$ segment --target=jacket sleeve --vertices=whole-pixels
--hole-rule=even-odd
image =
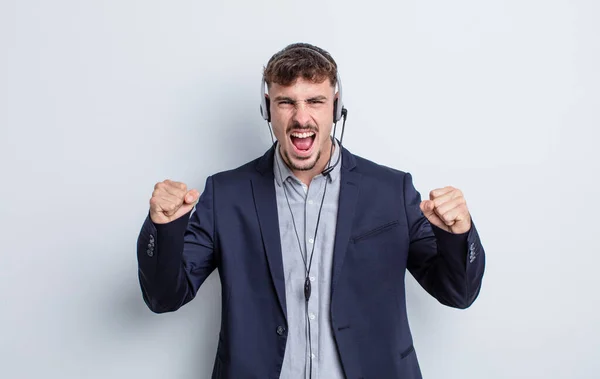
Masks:
[[[480,291],[485,264],[485,253],[476,228],[473,222],[470,230],[463,234],[452,234],[430,224],[420,209],[421,198],[419,192],[414,188],[411,175],[407,173],[404,177],[404,198],[410,238],[410,243],[407,267],[409,271],[424,289],[441,303],[451,307],[463,309],[468,308],[476,299]]]
[[[214,243],[215,229],[213,198],[213,183],[210,176],[206,182],[205,189],[196,205],[194,210],[173,221],[166,224],[154,224],[148,214],[142,226],[137,242],[138,275],[144,301],[153,312],[160,313],[175,311],[193,299],[201,285],[216,267],[216,263]]]

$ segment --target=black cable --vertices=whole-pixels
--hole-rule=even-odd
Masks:
[[[328,183],[328,179],[326,178],[322,197],[317,218],[313,240],[312,248],[308,265],[307,264],[306,259],[308,259],[307,249],[305,249],[307,257],[305,259],[296,226],[295,219],[289,199],[280,166],[276,157],[275,158],[275,162],[278,168],[286,200],[292,219],[294,230],[305,269],[305,318],[308,331],[309,363],[309,378],[312,378],[312,359],[313,361],[311,324],[309,319],[308,310],[308,305],[311,293],[310,276],[310,271],[312,267],[312,260],[314,253],[321,216]],[[306,237],[306,216],[305,219],[305,226],[304,231]],[[329,161],[331,161],[332,155],[330,155]],[[308,293],[306,289],[308,285]],[[277,149],[274,153],[277,154]]]
[[[320,222],[322,211],[328,183],[326,178],[322,199],[320,205],[314,234],[312,247],[309,264],[307,265],[306,260],[308,257],[308,253],[306,259],[304,256],[296,226],[295,219],[287,193],[287,189],[283,180],[282,172],[276,157],[275,160],[279,172],[286,200],[292,219],[293,225],[299,248],[305,269],[305,319],[307,324],[308,330],[309,363],[310,374],[308,378],[312,378],[312,339],[311,326],[308,313],[308,305],[311,293],[310,276],[310,272],[312,265],[312,259],[314,255],[314,251],[316,244],[316,239]],[[307,284],[309,289],[308,295],[306,289]],[[306,225],[304,230],[306,236]],[[305,249],[306,253],[309,249]]]
[[[305,258],[297,229],[293,212],[290,203],[280,166],[276,157],[274,157],[279,173],[289,211],[291,216],[295,234],[297,238],[299,249],[305,268],[305,282],[304,286],[305,302],[305,319],[307,327],[309,354],[309,379],[312,379],[312,368],[313,362],[311,325],[308,312],[308,305],[312,290],[310,282],[310,274],[318,230],[328,183],[331,178],[330,174],[340,161],[342,154],[342,142],[344,134],[347,112],[345,108],[342,110],[343,120],[341,137],[339,143],[339,149],[338,156],[334,164],[331,165],[335,143],[334,143],[337,126],[337,121],[334,125],[334,129],[331,143],[330,154],[327,167],[322,171],[322,175],[328,177],[325,180],[325,184],[316,223],[310,259],[308,257],[305,237],[305,246],[306,258]],[[267,120],[273,144],[275,144],[271,124]],[[304,233],[306,238],[306,216],[305,221]],[[306,260],[309,259],[308,266]],[[274,153],[277,154],[277,148]]]

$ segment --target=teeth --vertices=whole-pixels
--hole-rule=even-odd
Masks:
[[[306,138],[311,137],[316,134],[313,132],[305,132],[303,133],[295,132],[290,135],[297,138]]]

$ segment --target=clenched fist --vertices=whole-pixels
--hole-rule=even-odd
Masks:
[[[188,191],[187,186],[183,183],[166,180],[156,184],[150,200],[150,216],[152,221],[156,224],[164,224],[177,219],[192,210],[200,195],[198,191],[194,189]]]
[[[471,217],[464,198],[462,192],[458,189],[449,186],[440,189],[436,189],[430,192],[430,200],[425,200],[421,202],[420,207],[425,216],[430,223],[448,232],[455,234],[460,234],[468,232],[471,227]]]

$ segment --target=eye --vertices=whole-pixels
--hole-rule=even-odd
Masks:
[[[291,105],[294,103],[290,100],[282,100],[278,102],[280,105]]]
[[[320,100],[312,99],[307,101],[309,102],[307,103],[312,104],[323,104],[324,102],[324,100]]]

